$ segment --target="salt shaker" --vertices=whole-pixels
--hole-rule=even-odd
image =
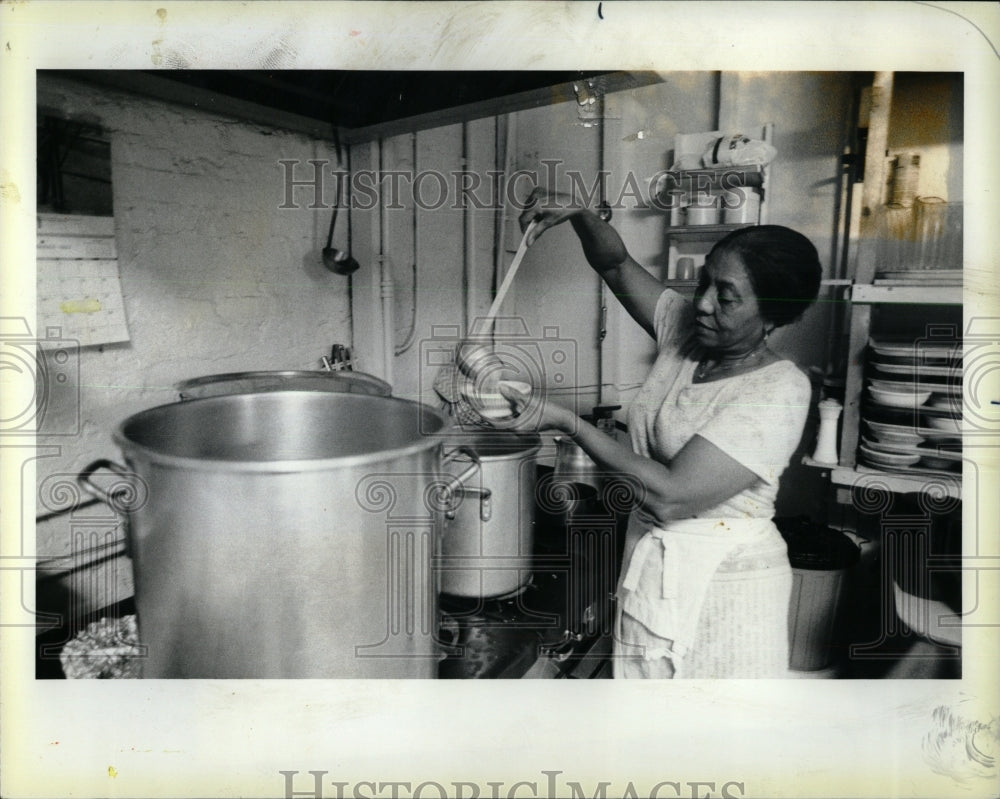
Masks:
[[[817,437],[817,445],[811,460],[820,464],[835,465],[839,463],[836,440],[838,420],[843,407],[837,400],[829,398],[817,403],[820,416],[820,425]]]

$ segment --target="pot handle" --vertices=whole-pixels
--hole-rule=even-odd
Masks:
[[[88,465],[77,477],[77,483],[87,493],[106,504],[113,510],[125,517],[125,556],[132,558],[132,544],[127,512],[137,506],[140,495],[132,479],[135,475],[116,462],[106,459],[99,459]],[[107,469],[122,478],[124,482],[117,484],[117,490],[110,492],[93,482],[91,476],[100,469]]]
[[[470,447],[460,446],[445,454],[442,459],[442,465],[452,462],[460,455],[466,455],[472,462],[467,469],[457,476],[450,476],[441,488],[442,503],[447,507],[446,514],[448,518],[454,518],[454,496],[457,491],[467,495],[478,495],[480,499],[480,517],[483,522],[489,521],[492,516],[492,493],[490,489],[470,486],[468,482],[477,472],[481,472],[482,466],[479,457]]]
[[[134,498],[136,492],[131,480],[135,475],[119,463],[102,458],[93,462],[77,475],[76,481],[84,491],[120,513],[126,513],[135,503],[129,500]],[[99,469],[106,469],[126,479],[128,485],[120,486],[117,491],[109,492],[94,482],[89,478]]]

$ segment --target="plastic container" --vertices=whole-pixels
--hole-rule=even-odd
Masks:
[[[752,187],[734,187],[728,189],[722,196],[722,222],[729,224],[757,223],[759,218],[760,196]]]
[[[920,154],[911,152],[912,153],[899,154],[894,166],[891,202],[908,208],[912,206],[916,198],[920,169]]]
[[[721,217],[721,210],[719,204],[719,196],[704,192],[698,192],[692,198],[686,209],[686,223],[690,226],[708,225],[719,224]]]
[[[789,611],[790,668],[795,671],[817,671],[829,667],[835,658],[835,635],[838,624],[838,616],[847,572],[858,563],[861,554],[858,547],[845,533],[811,522],[807,517],[775,521],[786,541],[793,573],[793,586]]]

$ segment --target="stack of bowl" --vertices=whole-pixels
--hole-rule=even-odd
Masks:
[[[915,385],[910,387],[890,388],[883,386],[878,386],[869,384],[869,393],[872,399],[878,404],[894,408],[916,409],[928,402],[932,392],[928,390],[923,390]]]
[[[915,450],[925,439],[913,427],[866,420],[866,425],[872,438],[862,437],[860,451],[865,461],[878,468],[894,468],[914,466],[921,458],[921,454]]]

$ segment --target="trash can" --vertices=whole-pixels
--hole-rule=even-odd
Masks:
[[[846,573],[859,562],[860,548],[843,532],[813,522],[805,517],[789,519],[777,519],[776,523],[786,542],[793,573],[793,585],[789,611],[790,669],[797,671],[817,671],[827,668],[835,659],[835,635]]]

